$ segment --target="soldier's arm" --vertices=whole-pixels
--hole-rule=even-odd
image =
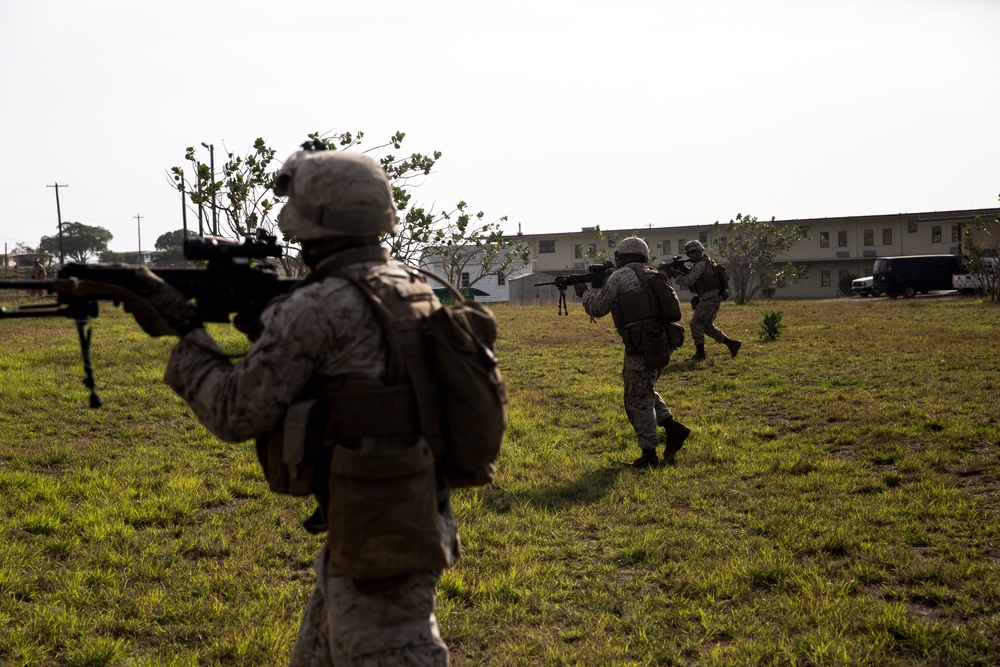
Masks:
[[[680,286],[687,288],[696,283],[703,273],[707,264],[707,261],[699,261],[694,263],[691,269],[687,275],[679,275],[675,277],[675,282]]]
[[[611,308],[621,291],[623,276],[620,270],[613,273],[605,282],[603,287],[586,292],[582,298],[583,305],[585,312],[592,317],[602,317],[610,313]]]

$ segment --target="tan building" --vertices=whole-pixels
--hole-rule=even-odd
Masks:
[[[927,254],[963,254],[963,240],[966,230],[974,231],[977,216],[991,223],[993,249],[1000,238],[1000,229],[996,222],[1000,208],[774,221],[778,225],[793,225],[805,228],[807,237],[795,245],[785,256],[778,258],[779,263],[792,262],[798,269],[800,281],[777,291],[775,298],[807,298],[836,297],[840,278],[847,276],[863,277],[871,275],[875,257]],[[672,227],[603,229],[584,228],[577,232],[512,236],[529,245],[533,254],[532,272],[554,276],[584,272],[591,263],[613,258],[615,242],[633,233],[645,239],[650,246],[654,264],[664,259],[683,253],[684,244],[691,239],[699,240],[711,250],[715,234],[714,224]]]

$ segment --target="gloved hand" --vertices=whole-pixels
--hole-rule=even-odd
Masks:
[[[575,283],[574,288],[577,296],[582,297],[589,289],[586,283]]]
[[[203,326],[200,316],[192,301],[147,268],[143,266],[136,270],[136,277],[152,290],[149,296],[136,302],[125,302],[124,309],[133,315],[139,325],[149,335],[155,337],[165,335],[184,335],[192,330]]]

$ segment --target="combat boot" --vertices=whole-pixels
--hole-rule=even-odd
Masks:
[[[693,362],[698,362],[706,360],[705,348],[704,344],[696,344],[696,353],[689,360]]]
[[[742,344],[740,340],[731,339],[727,337],[723,342],[729,350],[732,358],[736,357]]]
[[[642,451],[642,456],[633,462],[631,466],[638,468],[645,468],[658,466],[659,461],[655,449],[644,449]]]
[[[662,465],[673,465],[675,462],[675,455],[683,446],[684,442],[691,433],[690,429],[671,417],[659,424],[664,427],[666,434],[666,443],[663,456]]]

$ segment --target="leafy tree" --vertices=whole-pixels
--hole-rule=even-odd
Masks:
[[[789,282],[797,282],[797,271],[789,262],[783,266],[777,264],[776,260],[789,250],[794,244],[806,236],[804,231],[795,225],[781,228],[774,224],[774,217],[769,221],[759,221],[756,216],[737,214],[736,218],[723,227],[718,221],[714,226],[714,245],[717,256],[727,267],[731,291],[736,302],[740,304],[748,303],[761,289],[769,291],[782,287]]]
[[[994,304],[1000,302],[1000,268],[997,258],[1000,253],[1000,238],[996,235],[1000,228],[1000,217],[994,220],[992,226],[980,217],[976,217],[976,232],[967,229],[963,246],[966,254],[965,262],[967,270],[978,280],[983,297]]]
[[[35,254],[39,252],[39,249],[31,246],[23,242],[18,242],[10,252],[13,254]]]
[[[170,168],[174,186],[188,197],[193,207],[201,206],[202,216],[210,215],[213,201],[229,235],[240,239],[261,229],[281,238],[274,215],[275,207],[283,202],[270,191],[278,166],[274,164],[275,152],[259,137],[245,157],[229,152],[218,180],[213,179],[210,167],[198,161],[194,147],[186,148],[185,160],[193,164],[193,179],[180,167]],[[387,173],[400,220],[398,235],[383,237],[382,242],[396,260],[413,266],[430,251],[448,246],[443,240],[452,239],[452,246],[472,245],[482,249],[491,244],[497,247],[484,255],[505,258],[516,243],[506,241],[495,233],[499,228],[498,223],[493,225],[461,224],[467,204],[460,202],[454,209],[438,212],[413,205],[411,191],[414,181],[428,176],[441,155],[438,150],[430,154],[414,152],[400,158],[390,153],[377,159]],[[361,131],[337,133],[327,136],[316,133],[308,134],[310,141],[319,141],[331,150],[361,150],[365,135]],[[301,251],[297,239],[285,237],[286,256],[282,259],[286,272],[293,275],[299,274],[305,269],[294,257]],[[362,151],[368,153],[400,150],[406,133],[396,132],[387,141]]]
[[[851,296],[852,294],[853,281],[861,276],[852,273],[848,273],[841,278],[838,282],[838,288],[843,296]]]
[[[103,263],[126,263],[126,257],[125,253],[108,250],[101,251],[98,256],[98,260]]]
[[[86,225],[78,222],[68,222],[62,224],[62,249],[66,257],[72,260],[83,263],[107,250],[108,243],[113,239],[113,234],[103,227]],[[43,236],[39,244],[38,251],[52,252],[55,256],[60,257],[60,239],[58,234],[52,237]]]
[[[179,263],[185,261],[183,248],[184,236],[184,230],[180,229],[162,234],[155,242],[154,247],[158,253],[156,260],[159,263]],[[187,234],[188,237],[193,237],[198,235],[195,231],[188,229]]]
[[[450,213],[442,214],[445,225],[430,227],[432,231],[425,245],[421,263],[439,271],[451,284],[464,288],[471,287],[487,276],[506,276],[528,264],[531,256],[530,247],[522,243],[505,239],[500,224],[508,219],[503,217],[493,222],[484,222],[485,217],[483,211],[471,216],[467,211],[467,205],[464,201],[457,204],[457,216]],[[461,282],[464,273],[469,273],[468,286]]]

